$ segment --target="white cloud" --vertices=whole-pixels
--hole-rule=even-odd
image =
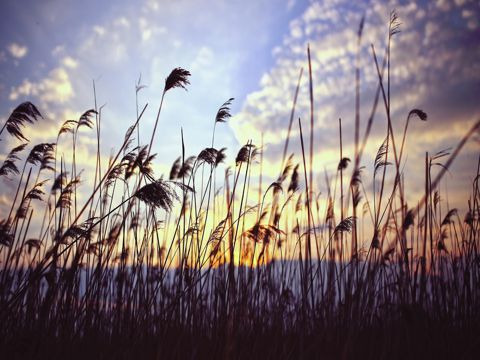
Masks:
[[[208,47],[204,46],[202,46],[199,50],[191,66],[192,71],[199,70],[203,70],[211,65],[212,65],[214,59],[214,55],[212,50]]]
[[[67,56],[62,59],[62,64],[67,68],[74,69],[78,67],[78,61],[73,58],[69,56]]]
[[[290,141],[291,151],[299,152],[298,117],[302,119],[304,138],[308,147],[309,111],[307,43],[311,48],[315,109],[315,143],[321,163],[317,169],[323,172],[323,165],[332,161],[327,157],[334,154],[338,146],[338,117],[342,118],[344,126],[344,146],[352,151],[354,108],[354,70],[357,47],[357,28],[362,13],[357,9],[353,10],[347,5],[333,6],[327,2],[316,2],[309,5],[301,15],[290,22],[290,33],[283,38],[282,44],[274,47],[272,53],[276,64],[260,78],[258,89],[247,96],[241,111],[235,116],[231,124],[238,141],[243,143],[250,139],[257,143],[263,138],[266,147],[265,155],[271,162],[277,159],[285,142],[294,92],[300,68],[304,70]],[[443,10],[450,8],[451,2],[441,1],[435,4],[441,11],[431,12],[428,4],[409,2],[399,4],[395,1],[389,4],[377,2],[364,4],[366,13],[361,60],[361,120],[364,127],[371,107],[374,92],[378,79],[372,58],[370,43],[374,44],[380,64],[383,58],[390,9],[395,7],[400,17],[402,32],[394,38],[392,46],[392,66],[391,71],[392,99],[391,112],[396,122],[396,129],[400,129],[409,110],[415,107],[423,108],[427,105],[445,108],[449,105],[433,102],[451,92],[454,87],[474,81],[479,78],[474,72],[480,65],[475,55],[480,49],[466,48],[462,42],[472,24],[465,23],[463,28],[451,28]],[[449,117],[441,112],[430,124],[429,136],[421,135],[425,127],[411,128],[413,137],[423,136],[425,140],[416,147],[410,147],[409,161],[415,163],[417,155],[438,147],[438,134],[448,128]],[[447,131],[442,137],[442,143],[453,145],[463,136],[463,130],[469,126],[470,117],[458,113],[455,118],[457,131]],[[377,112],[378,122],[384,123],[385,109],[381,97]],[[465,17],[470,18],[470,10],[452,9]],[[381,144],[382,136],[376,134],[372,139],[378,138]],[[379,131],[384,126],[375,126],[374,131]],[[438,110],[427,106],[426,111]]]
[[[49,103],[56,103],[61,104],[71,99],[74,95],[74,91],[67,71],[61,67],[56,67],[46,77],[37,82],[33,82],[28,79],[24,79],[20,85],[11,89],[9,96],[9,100],[16,101],[21,97],[29,97],[33,96],[37,97],[42,101]]]
[[[160,9],[160,3],[155,0],[147,0],[145,4],[147,11],[151,11],[156,12]]]
[[[96,35],[100,36],[104,36],[106,32],[106,29],[103,27],[98,25],[94,25],[96,26],[93,26],[93,30]]]
[[[303,35],[303,31],[301,26],[301,22],[299,20],[295,20],[290,23],[290,28],[291,36],[294,38],[301,38]]]
[[[22,58],[28,53],[28,48],[17,43],[12,43],[8,45],[7,49],[11,55],[12,56],[17,59],[21,59]]]
[[[98,64],[108,64],[119,63],[127,59],[129,54],[127,50],[127,45],[130,31],[120,19],[115,19],[114,21],[103,26],[95,25],[88,31],[83,41],[77,48],[77,53],[80,54],[87,63],[93,59]],[[99,57],[99,52],[100,50],[103,56]]]
[[[114,23],[115,26],[121,27],[130,28],[130,22],[125,16],[121,16],[121,17],[115,19],[113,23]]]
[[[321,7],[320,3],[316,2],[307,8],[303,15],[303,20],[305,23],[309,23],[313,22],[318,18],[321,13],[323,9]]]
[[[153,22],[148,20],[147,18],[142,16],[138,20],[138,25],[141,36],[143,42],[147,42],[155,38],[155,36],[162,35],[167,33],[167,28],[164,26],[157,25],[157,24]]]

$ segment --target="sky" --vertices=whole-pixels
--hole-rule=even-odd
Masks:
[[[55,140],[59,128],[65,120],[73,119],[94,106],[93,82],[95,83],[97,104],[102,107],[102,153],[106,160],[113,149],[118,149],[128,128],[136,119],[135,84],[146,85],[138,94],[139,107],[148,106],[140,125],[140,142],[148,144],[166,77],[174,67],[183,67],[192,73],[187,91],[175,89],[166,95],[153,150],[158,155],[155,165],[158,175],[167,174],[172,163],[181,154],[180,131],[183,127],[187,153],[193,155],[211,144],[211,135],[216,112],[223,102],[233,96],[232,117],[227,123],[217,125],[215,146],[229,148],[227,163],[232,163],[239,148],[249,140],[260,146],[262,136],[266,177],[274,178],[278,172],[290,114],[293,95],[300,69],[307,70],[307,45],[311,47],[315,106],[315,171],[319,188],[324,170],[335,171],[338,161],[338,118],[342,118],[345,156],[353,158],[352,148],[355,101],[354,72],[358,25],[365,15],[365,24],[361,47],[361,134],[370,112],[377,80],[371,49],[372,43],[381,60],[385,49],[390,11],[395,8],[401,23],[401,32],[393,39],[391,81],[393,126],[399,139],[410,109],[420,108],[428,114],[428,122],[412,121],[407,142],[406,182],[413,202],[422,193],[425,151],[431,154],[456,145],[471,125],[480,118],[480,5],[477,1],[459,0],[419,1],[345,1],[341,0],[309,1],[293,0],[223,1],[166,0],[112,1],[3,0],[0,5],[3,20],[0,24],[0,124],[4,123],[15,106],[27,100],[36,104],[45,118],[24,131],[32,144]],[[480,146],[477,135],[466,147],[446,177],[452,206],[463,207],[476,172]],[[384,107],[379,106],[364,162],[367,174],[384,137],[386,124]],[[78,160],[80,168],[91,169],[95,146],[95,135],[85,131],[80,139]],[[304,72],[296,113],[306,128],[309,120],[308,78]],[[296,154],[294,161],[299,162],[300,145],[298,127],[293,126],[290,151]],[[16,142],[9,138],[1,138],[0,157],[4,156]],[[15,186],[14,182],[2,180],[1,201],[7,202],[5,193]]]

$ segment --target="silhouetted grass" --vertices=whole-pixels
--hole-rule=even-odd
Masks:
[[[265,188],[262,183],[263,149],[250,142],[241,147],[232,166],[226,168],[223,184],[217,185],[217,173],[225,160],[225,149],[215,149],[215,128],[230,119],[232,98],[223,103],[214,117],[211,144],[196,156],[186,157],[182,131],[182,153],[172,166],[168,180],[156,177],[151,166],[157,160],[151,152],[166,93],[189,85],[189,72],[178,67],[167,77],[149,144],[132,146],[146,107],[141,110],[105,169],[100,156],[101,108],[88,109],[78,120],[68,120],[61,126],[55,143],[37,144],[27,153],[27,143],[15,147],[4,156],[0,177],[9,177],[16,185],[6,217],[0,220],[0,353],[3,358],[291,358],[474,358],[480,349],[480,282],[479,161],[465,216],[441,201],[440,181],[472,134],[480,127],[479,121],[467,132],[450,155],[447,151],[425,156],[425,193],[412,208],[407,205],[403,171],[408,125],[415,116],[426,122],[427,114],[419,109],[407,110],[401,145],[397,149],[390,111],[390,43],[399,30],[397,16],[392,12],[386,54],[381,68],[372,45],[372,62],[377,69],[378,85],[363,139],[360,139],[360,83],[358,61],[355,70],[355,123],[350,125],[355,131],[353,164],[344,154],[342,128],[346,124],[339,119],[339,162],[335,174],[326,174],[327,194],[318,194],[319,184],[314,184],[313,137],[314,117],[312,73],[308,48],[310,97],[310,151],[307,159],[300,119],[298,121],[303,160],[295,164],[287,155],[302,72],[298,80],[278,179]],[[364,187],[362,160],[379,102],[384,106],[388,129],[375,157],[372,190]],[[9,135],[26,142],[22,127],[41,120],[41,114],[32,103],[19,104],[0,130],[2,142]],[[96,132],[97,146],[94,175],[77,172],[76,146],[82,126]],[[56,152],[59,141],[71,141],[71,160]],[[82,176],[94,179],[90,192],[81,184]],[[363,19],[357,34],[360,49]],[[435,175],[432,168],[440,163],[440,171]],[[258,196],[251,194],[256,185]]]

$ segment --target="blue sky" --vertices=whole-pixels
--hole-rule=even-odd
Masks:
[[[226,2],[222,1],[134,2],[96,2],[34,1],[28,4],[8,1],[2,4],[4,14],[10,14],[8,21],[2,24],[0,92],[1,114],[6,115],[20,101],[32,99],[52,123],[61,123],[54,118],[81,112],[93,106],[92,80],[96,81],[99,104],[106,104],[104,111],[105,126],[112,125],[111,138],[105,138],[105,145],[117,146],[115,139],[122,135],[131,122],[135,113],[135,85],[141,73],[143,83],[147,86],[139,95],[141,104],[150,103],[142,129],[146,135],[153,125],[151,119],[159,102],[164,79],[174,67],[181,66],[193,72],[188,93],[174,93],[166,99],[165,114],[162,118],[162,134],[178,138],[180,126],[185,127],[185,134],[194,151],[199,151],[209,138],[214,116],[219,106],[230,97],[237,98],[232,109],[238,112],[247,94],[257,89],[259,77],[273,65],[272,48],[280,43],[288,31],[288,22],[300,12],[302,7],[282,2],[262,1],[246,4],[241,1]],[[229,127],[220,127],[219,138],[224,138],[227,145],[238,145],[236,139]],[[155,150],[174,156],[174,141]]]
[[[102,147],[105,158],[119,145],[127,128],[135,119],[135,84],[139,78],[146,87],[139,93],[140,107],[148,102],[149,106],[141,125],[141,141],[148,142],[165,78],[174,67],[180,66],[192,71],[191,84],[186,92],[177,89],[167,94],[154,149],[158,153],[157,174],[166,173],[174,159],[180,154],[180,127],[184,128],[188,153],[195,154],[209,145],[214,117],[219,106],[230,97],[234,97],[232,120],[218,127],[216,146],[230,148],[230,163],[240,146],[251,138],[257,145],[264,133],[266,171],[274,176],[285,138],[292,97],[300,68],[306,68],[306,46],[311,45],[314,75],[316,119],[315,135],[318,174],[326,167],[333,171],[338,161],[338,118],[343,117],[347,156],[353,157],[351,150],[354,102],[353,73],[356,33],[362,15],[367,16],[362,46],[362,119],[364,124],[369,113],[376,80],[369,44],[374,43],[378,54],[383,54],[390,10],[395,8],[400,18],[402,31],[395,39],[392,51],[392,111],[397,131],[401,131],[405,117],[412,108],[421,108],[429,114],[429,123],[412,123],[408,147],[408,162],[405,169],[411,180],[412,194],[422,193],[422,156],[456,145],[470,124],[480,117],[480,50],[479,3],[467,0],[411,1],[271,1],[182,1],[20,1],[3,0],[0,6],[4,19],[0,25],[0,119],[2,123],[18,103],[30,99],[47,118],[26,132],[32,143],[52,141],[62,122],[77,116],[93,106],[92,79],[96,82],[98,104],[105,104],[102,113]],[[479,151],[478,141],[472,141],[455,166],[452,191],[459,194],[473,179]],[[382,139],[385,122],[381,110],[365,162],[371,162]],[[297,116],[308,119],[308,84],[304,75],[300,94]],[[85,133],[82,142],[83,165],[87,170],[94,143],[93,135]],[[291,150],[299,154],[298,131],[294,128]],[[13,143],[9,140],[0,144],[2,156]],[[469,196],[463,192],[462,202]]]

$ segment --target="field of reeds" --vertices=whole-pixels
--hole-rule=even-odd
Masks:
[[[22,143],[1,156],[0,176],[13,182],[17,191],[7,194],[10,206],[0,220],[0,357],[5,359],[30,358],[86,359],[253,358],[385,358],[473,358],[480,352],[480,161],[475,165],[474,179],[464,212],[450,207],[440,200],[442,178],[469,139],[480,128],[478,121],[451,151],[424,155],[424,193],[415,204],[407,204],[404,168],[409,121],[427,121],[427,114],[419,109],[406,109],[404,120],[390,118],[390,45],[399,30],[397,16],[392,12],[388,33],[388,44],[381,58],[371,46],[372,63],[377,71],[378,83],[369,118],[360,120],[360,69],[356,63],[355,108],[353,154],[343,154],[342,120],[339,120],[339,150],[337,171],[328,175],[327,192],[320,195],[312,177],[319,159],[314,159],[313,127],[315,120],[310,50],[307,70],[311,104],[309,120],[294,117],[300,79],[292,103],[292,110],[278,179],[270,184],[262,184],[263,153],[260,144],[247,143],[239,149],[236,159],[228,160],[214,130],[230,119],[231,98],[212,117],[213,137],[205,140],[207,147],[195,156],[189,156],[185,147],[167,175],[160,177],[152,171],[156,159],[152,149],[167,93],[188,87],[190,72],[178,67],[167,77],[149,143],[139,144],[136,138],[146,107],[138,108],[137,116],[106,167],[100,155],[102,111],[96,105],[77,119],[62,123],[55,143],[29,144],[22,129],[42,121],[42,114],[33,103],[25,102],[16,107],[0,129],[0,139],[15,138]],[[363,157],[377,114],[387,119],[385,139],[378,149],[373,166],[373,189],[365,185]],[[88,136],[88,130],[98,143],[94,173],[84,174],[77,168],[76,149],[79,136]],[[302,152],[288,158],[288,144],[292,128],[298,127]],[[71,157],[61,156],[57,151],[58,142],[71,146]],[[84,177],[91,180],[89,188],[81,182]],[[359,49],[363,25],[358,30]]]

